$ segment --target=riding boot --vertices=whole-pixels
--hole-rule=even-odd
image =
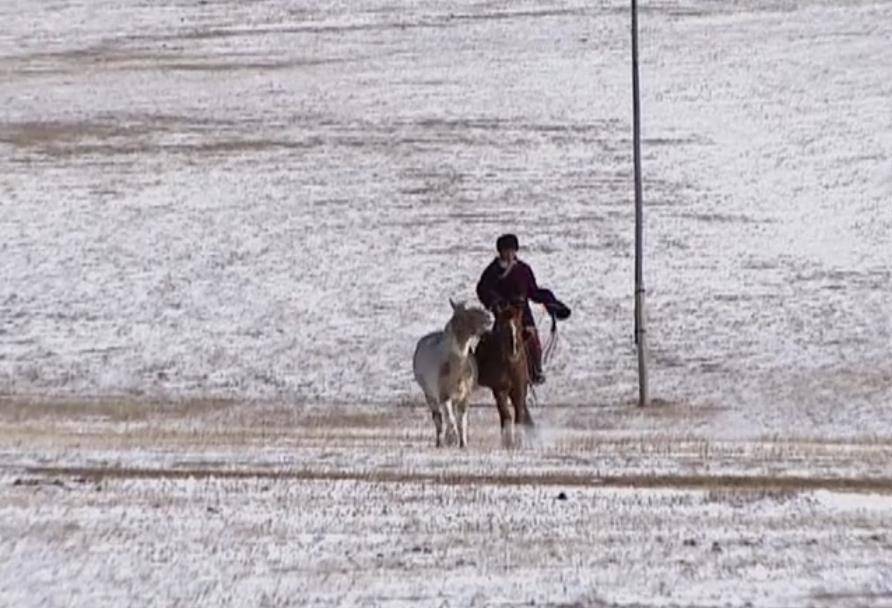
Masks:
[[[532,383],[538,385],[545,382],[545,377],[542,368],[542,350],[537,329],[534,327],[527,327],[525,331],[526,337],[525,341],[528,357],[528,367],[530,379]]]

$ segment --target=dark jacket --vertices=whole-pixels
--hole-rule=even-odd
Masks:
[[[508,303],[521,300],[525,303],[524,320],[524,326],[536,326],[529,305],[528,300],[547,305],[553,304],[557,301],[553,293],[546,289],[539,288],[532,270],[529,265],[518,259],[506,270],[500,264],[500,260],[497,256],[483,272],[477,285],[477,293],[479,300],[491,311],[498,303]]]

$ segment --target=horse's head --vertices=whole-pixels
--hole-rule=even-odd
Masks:
[[[450,304],[453,310],[453,316],[448,325],[456,335],[466,338],[478,338],[484,334],[488,329],[490,325],[490,316],[488,312],[481,308],[477,307],[466,307],[463,301],[457,304],[450,299]]]
[[[523,303],[512,303],[500,307],[496,310],[494,334],[503,352],[507,353],[511,360],[516,360],[520,355],[522,351],[523,321],[524,309]]]

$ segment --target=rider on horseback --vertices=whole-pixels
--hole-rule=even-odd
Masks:
[[[539,288],[531,267],[517,257],[519,246],[518,237],[512,234],[504,234],[498,238],[496,243],[498,255],[483,272],[477,286],[477,294],[481,302],[489,309],[495,311],[500,307],[516,302],[524,306],[523,324],[529,364],[530,378],[534,384],[542,384],[545,380],[542,368],[542,348],[528,300],[544,305],[553,318],[566,319],[570,314],[570,309],[558,300],[550,290]]]

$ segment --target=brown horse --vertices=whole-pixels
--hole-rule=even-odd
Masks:
[[[514,427],[521,425],[532,430],[533,424],[526,402],[529,380],[526,347],[524,343],[523,324],[523,305],[512,304],[496,311],[494,329],[482,336],[475,353],[478,369],[478,384],[491,389],[495,398],[501,422],[503,444],[507,447],[513,444]],[[512,416],[508,404],[509,398],[513,406],[514,412],[512,428]]]

